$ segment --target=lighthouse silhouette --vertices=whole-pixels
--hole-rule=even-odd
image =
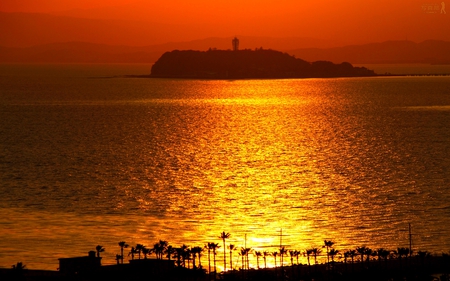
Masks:
[[[233,41],[232,39],[232,47],[233,51],[237,51],[239,48],[239,39],[237,37],[234,37]]]

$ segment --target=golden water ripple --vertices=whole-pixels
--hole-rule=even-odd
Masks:
[[[448,248],[450,213],[448,127],[450,120],[446,108],[450,103],[446,90],[449,80],[412,78],[376,78],[224,81],[210,81],[155,79],[115,79],[87,81],[79,85],[71,80],[48,85],[41,98],[8,101],[10,107],[1,107],[3,120],[7,120],[1,128],[10,137],[1,139],[9,144],[3,155],[2,173],[4,182],[0,204],[2,211],[0,240],[3,251],[0,255],[0,266],[21,258],[29,267],[54,268],[58,257],[83,255],[99,244],[105,246],[104,260],[112,264],[119,249],[117,242],[124,240],[131,244],[141,243],[150,246],[162,238],[174,245],[204,246],[207,242],[221,243],[219,235],[223,230],[232,234],[227,243],[275,252],[279,245],[281,228],[284,234],[282,243],[292,250],[321,246],[325,239],[335,241],[337,249],[344,250],[363,245],[394,249],[408,244],[407,229],[409,222],[413,223],[415,248],[439,251],[442,245]],[[59,87],[70,81],[71,86],[64,97],[51,96],[50,92],[64,93]],[[27,243],[33,243],[32,247],[17,254],[17,248],[26,248]],[[432,90],[435,96],[423,97]],[[41,253],[39,258],[33,257],[36,251]]]

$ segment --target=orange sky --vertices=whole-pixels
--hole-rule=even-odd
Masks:
[[[11,12],[35,12],[86,18],[136,20],[152,24],[170,24],[175,26],[166,36],[164,40],[182,41],[213,37],[225,37],[235,35],[289,37],[310,37],[335,41],[344,44],[378,42],[389,40],[412,40],[417,42],[429,39],[450,40],[450,0],[447,6],[448,14],[442,14],[438,10],[425,13],[424,4],[433,4],[440,9],[442,0],[431,1],[427,0],[340,0],[231,0],[167,0],[163,1],[141,0],[1,0],[0,11]]]

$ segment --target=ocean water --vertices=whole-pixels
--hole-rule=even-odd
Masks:
[[[150,65],[0,65],[0,267],[8,267],[20,261],[32,269],[57,269],[59,258],[86,255],[98,245],[104,245],[103,264],[115,264],[115,255],[120,253],[119,240],[134,245],[140,243],[150,247],[161,239],[176,247],[183,245],[202,246],[209,242],[222,243],[218,237],[222,231],[231,233],[227,243],[262,251],[276,251],[281,243],[288,249],[302,250],[322,246],[324,240],[332,240],[341,252],[361,246],[392,249],[409,246],[408,224],[412,226],[412,246],[414,251],[425,250],[438,254],[450,251],[450,77],[393,77],[269,80],[195,80],[128,78],[123,75],[149,73]],[[222,266],[221,247],[218,251],[218,267]],[[239,266],[238,253],[234,265]]]

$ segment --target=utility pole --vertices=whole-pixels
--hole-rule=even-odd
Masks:
[[[282,228],[280,228],[280,250],[282,247],[282,235],[283,237],[282,232]]]

